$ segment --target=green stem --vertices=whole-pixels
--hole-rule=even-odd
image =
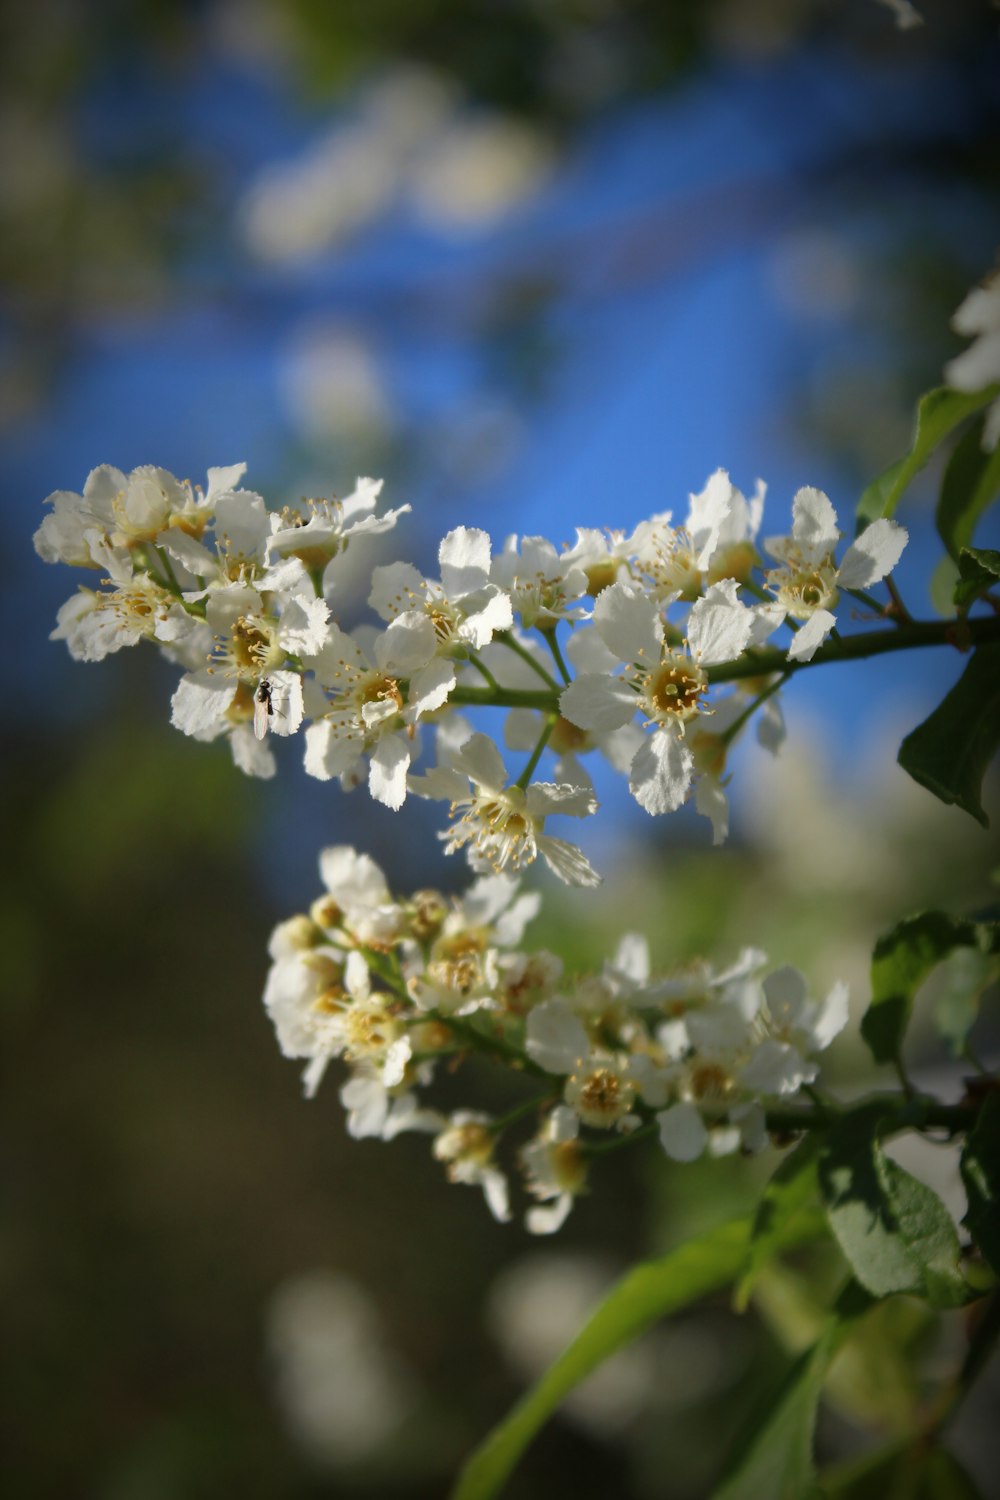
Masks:
[[[824,664],[868,658],[902,650],[948,645],[964,651],[979,645],[1000,644],[1000,617],[965,620],[903,622],[890,630],[882,629],[860,633],[824,643],[808,663],[789,660],[784,649],[779,647],[754,648],[735,661],[705,668],[708,681],[713,684],[778,674],[786,678],[799,671]],[[558,714],[561,689],[535,662],[536,669],[551,682],[551,691],[514,688],[457,687],[449,697],[449,703],[455,705],[534,708]],[[522,655],[524,649],[512,642],[508,642]]]
[[[496,690],[460,684],[449,694],[448,705],[457,705],[539,709],[545,712],[558,714],[558,686],[551,691],[527,689],[500,688]]]
[[[849,636],[822,644],[809,662],[790,661],[782,647],[763,647],[749,651],[736,661],[708,667],[705,672],[710,682],[715,683],[780,672],[787,676],[803,669],[827,663],[863,659],[891,652],[930,646],[953,645],[964,651],[974,646],[1000,643],[1000,617],[973,620],[925,621],[905,621],[892,630],[880,629]]]
[[[557,715],[551,712],[547,717],[541,734],[524,769],[515,784],[523,789],[527,787],[540,758],[557,722]]]
[[[504,1060],[519,1070],[545,1079],[551,1084],[552,1076],[526,1056],[521,1050],[501,1037],[492,1035],[481,1031],[465,1019],[442,1014],[437,1011],[426,1012],[425,1019],[436,1021],[448,1028],[466,1049],[491,1054]]]
[[[497,692],[501,691],[499,684],[485,665],[474,652],[470,652],[468,658],[471,666],[481,674],[493,691]]]
[[[539,1110],[552,1102],[558,1095],[550,1091],[540,1095],[535,1096],[512,1109],[492,1122],[489,1128],[493,1134],[499,1134],[509,1126],[525,1116]]]
[[[849,589],[845,591],[859,602],[875,612],[881,618],[886,618],[887,614],[885,606],[873,596],[862,589]]]
[[[159,560],[166,579],[168,588],[180,599],[182,590],[175,573],[169,556],[161,546],[155,546],[154,550]]]
[[[406,1002],[412,1004],[412,998],[408,993],[398,965],[398,961],[379,951],[362,945],[359,950],[362,954],[370,970],[377,975],[390,990]]]
[[[891,576],[887,576],[884,581],[894,607],[889,616],[901,624],[912,622],[912,617],[902,598],[897,585]]]
[[[640,1140],[646,1139],[655,1133],[658,1128],[656,1121],[649,1121],[631,1132],[618,1134],[608,1140],[596,1142],[587,1141],[582,1143],[582,1148],[588,1156],[601,1156],[630,1145]]]
[[[495,639],[519,656],[549,687],[553,691],[558,693],[561,689],[559,684],[526,647],[525,647],[508,632],[499,632]]]
[[[723,744],[727,746],[733,742],[746,723],[763,703],[779,690],[784,679],[779,675],[761,692],[751,701],[747,707],[720,737]]]
[[[557,639],[556,626],[540,631],[548,645],[559,672],[565,684],[569,685],[572,679],[565,662]]]

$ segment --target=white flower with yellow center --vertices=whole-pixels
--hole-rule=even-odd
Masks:
[[[410,1040],[398,1018],[398,1005],[388,994],[372,991],[368,964],[358,951],[347,953],[326,944],[276,961],[269,972],[263,1001],[275,1027],[283,1055],[310,1060],[303,1079],[308,1097],[314,1094],[331,1059],[342,1055],[348,1062],[363,1062],[377,1069],[386,1088],[402,1083],[411,1054]]]
[[[312,905],[310,915],[318,925],[328,930],[339,929],[352,941],[379,949],[393,946],[406,930],[407,920],[403,908],[393,899],[381,868],[369,855],[359,852],[348,844],[326,847],[320,854],[319,869],[325,892]]]
[[[446,1127],[433,1142],[434,1157],[447,1164],[448,1181],[482,1187],[490,1211],[499,1222],[510,1220],[508,1183],[505,1176],[495,1164],[493,1156],[496,1137],[490,1116],[479,1112],[457,1111],[451,1115]]]
[[[528,1211],[524,1222],[530,1234],[545,1235],[557,1232],[570,1212],[575,1197],[586,1189],[586,1160],[579,1143],[579,1115],[567,1105],[558,1105],[546,1118],[536,1139],[521,1149],[520,1160],[525,1174],[527,1190],[540,1204]]]
[[[415,726],[422,715],[442,707],[456,681],[452,663],[436,658],[433,623],[424,614],[409,612],[398,617],[380,634],[362,628],[350,634],[331,624],[323,649],[305,661],[315,674],[307,703],[313,722],[306,731],[306,772],[320,779],[353,778],[364,756],[369,756],[369,789],[373,798],[396,810],[405,800]]]
[[[833,611],[841,589],[864,590],[886,577],[899,560],[909,537],[907,531],[895,521],[882,518],[871,523],[848,549],[838,567],[834,554],[841,536],[834,507],[825,493],[811,487],[802,487],[793,498],[793,524],[790,536],[766,539],[765,550],[783,565],[766,573],[765,580],[777,603],[793,619],[803,621],[788,650],[790,660],[809,661],[837,623]]]
[[[175,596],[143,571],[133,571],[132,557],[126,549],[111,548],[91,532],[92,557],[107,571],[100,591],[82,588],[61,607],[50,640],[65,640],[71,656],[79,661],[96,661],[144,639],[180,644],[182,640],[196,638],[204,641],[205,629],[186,612]]]
[[[587,580],[586,593],[594,599],[607,587],[620,580],[627,581],[632,575],[637,546],[635,533],[629,535],[619,530],[600,530],[592,528],[576,528],[576,543],[571,547],[564,547],[561,555],[563,562],[583,571]]]
[[[282,665],[310,648],[316,650],[326,637],[328,609],[324,602],[303,591],[301,571],[287,580],[292,586],[282,592],[259,589],[246,583],[225,584],[208,591],[205,597],[206,622],[215,639],[210,664],[184,675],[173,696],[171,722],[184,733],[206,742],[228,733],[235,762],[249,774],[266,777],[274,774],[274,761],[267,746],[259,742],[252,728],[261,684],[267,693],[267,729],[281,737],[296,733],[302,723],[304,712],[301,672]]]
[[[558,553],[552,543],[541,537],[519,537],[512,535],[506,539],[502,552],[493,560],[492,579],[511,599],[514,611],[525,628],[552,629],[561,620],[583,619],[588,612],[578,602],[588,591],[587,573],[566,554]]]
[[[674,811],[687,799],[694,773],[693,755],[684,742],[687,725],[701,714],[708,687],[705,666],[738,658],[751,638],[756,618],[737,598],[735,580],[724,580],[713,586],[690,610],[687,631],[688,652],[667,644],[658,601],[631,584],[618,583],[601,592],[594,607],[592,632],[606,648],[608,668],[626,667],[619,675],[593,670],[582,673],[560,696],[562,715],[585,731],[608,732],[629,724],[638,711],[654,732],[645,737],[630,763],[630,791],[651,815]]]
[[[507,875],[490,875],[477,880],[463,898],[454,900],[429,944],[424,964],[408,973],[408,990],[420,1010],[440,1010],[447,1014],[465,1015],[483,1007],[496,1008],[501,981],[499,963],[500,949],[520,943],[526,924],[537,912],[541,900],[536,893],[518,895],[518,882]]]
[[[617,1125],[627,1128],[632,1122],[631,1112],[637,1090],[628,1063],[602,1049],[592,1047],[586,1028],[565,998],[556,996],[532,1010],[527,1019],[525,1048],[532,1061],[549,1072],[565,1075],[564,1100],[584,1124],[604,1129]]]
[[[490,580],[491,546],[487,532],[462,526],[449,531],[439,546],[440,584],[426,579],[413,565],[401,562],[374,569],[369,603],[384,620],[391,621],[406,611],[422,611],[433,621],[437,650],[439,655],[462,655],[467,648],[482,650],[497,632],[512,628],[513,612],[509,596]]]
[[[322,593],[328,596],[335,588],[352,537],[384,534],[395,527],[397,519],[412,509],[408,504],[386,511],[380,516],[375,515],[375,509],[384,481],[359,477],[354,491],[344,499],[305,499],[299,507],[289,507],[270,515],[267,554],[269,563],[287,557],[297,557],[312,575],[322,574]]]
[[[525,788],[507,784],[507,773],[498,749],[486,735],[474,734],[445,756],[445,760],[422,776],[410,778],[411,789],[419,795],[450,802],[453,825],[442,837],[448,854],[465,847],[472,869],[497,872],[521,870],[540,856],[566,884],[590,886],[601,882],[580,848],[543,832],[547,817],[556,814],[584,817],[596,811],[596,800],[587,789],[565,784],[534,783]]]
[[[148,464],[127,474],[107,464],[92,470],[81,493],[58,491],[46,498],[52,509],[35,535],[35,547],[43,560],[87,567],[104,566],[93,555],[91,532],[106,545],[131,550],[151,543],[166,544],[175,540],[175,533],[199,539],[212,518],[218,497],[235,489],[246,468],[244,464],[208,470],[208,486],[205,494],[163,469]]]

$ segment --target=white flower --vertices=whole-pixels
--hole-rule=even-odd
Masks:
[[[680,1102],[657,1114],[660,1141],[665,1154],[672,1159],[681,1162],[689,1162],[699,1158],[708,1143],[708,1132],[697,1108],[689,1102]]]
[[[408,970],[407,990],[419,1008],[463,1016],[483,1007],[497,1008],[501,984],[500,949],[520,942],[526,924],[536,913],[541,900],[537,893],[518,895],[518,881],[506,875],[489,875],[479,878],[462,898],[452,901],[428,947],[426,961],[412,961]]]
[[[585,671],[560,695],[562,714],[581,729],[603,733],[623,727],[640,711],[654,730],[636,750],[630,764],[630,791],[651,815],[673,811],[685,801],[692,785],[695,761],[684,741],[687,724],[701,713],[708,685],[704,667],[739,655],[751,637],[755,616],[736,598],[736,581],[725,580],[713,585],[691,610],[688,628],[692,655],[665,644],[663,623],[656,600],[629,583],[617,583],[602,591],[595,604],[592,627],[614,662],[625,665],[622,675]]]
[[[350,634],[331,624],[326,645],[307,662],[314,671],[318,690],[309,702],[314,721],[306,731],[306,772],[321,779],[351,776],[364,754],[369,756],[369,788],[373,798],[396,810],[405,802],[414,728],[421,715],[443,706],[456,680],[453,665],[435,657],[434,625],[425,614],[410,612],[399,616],[383,631],[374,635],[361,629]]]
[[[527,1018],[525,1049],[532,1061],[549,1072],[565,1075],[572,1073],[581,1061],[589,1056],[590,1042],[583,1024],[564,998],[556,997],[534,1008]]]
[[[605,588],[621,579],[626,580],[631,576],[636,549],[635,537],[618,530],[600,530],[589,528],[576,528],[576,542],[572,547],[564,548],[561,555],[564,563],[583,570],[587,578],[586,592],[594,598]]]
[[[521,1149],[520,1160],[525,1174],[527,1191],[543,1205],[531,1208],[526,1215],[525,1224],[529,1232],[538,1235],[555,1233],[562,1226],[572,1207],[574,1198],[586,1188],[586,1160],[578,1144],[579,1116],[567,1105],[558,1105],[548,1115],[536,1139]]]
[[[568,885],[597,885],[601,880],[578,847],[544,833],[545,818],[554,813],[583,817],[595,812],[597,804],[591,792],[576,786],[534,782],[526,790],[517,785],[507,786],[507,773],[498,749],[486,735],[473,734],[422,777],[410,777],[411,790],[422,796],[451,802],[452,815],[461,814],[445,835],[447,853],[465,847],[474,870],[519,871],[541,854],[547,865]]]
[[[945,366],[944,377],[947,385],[964,392],[975,393],[1000,380],[1000,271],[995,271],[969,293],[953,316],[951,325],[956,332],[974,340],[969,347]],[[987,415],[983,436],[983,446],[989,450],[995,449],[1000,438],[1000,399],[992,404]]]
[[[503,550],[493,561],[492,579],[511,599],[514,611],[525,628],[552,629],[560,620],[584,618],[586,610],[576,603],[588,590],[588,574],[567,555],[558,553],[552,543],[541,537],[523,537],[519,546],[517,535],[510,535],[505,542]]]
[[[360,1065],[340,1090],[340,1099],[347,1113],[347,1132],[355,1139],[375,1138],[388,1141],[405,1132],[437,1133],[445,1127],[446,1119],[440,1112],[422,1107],[416,1095],[410,1091],[389,1090],[381,1073],[371,1063]]]
[[[615,1126],[625,1129],[633,1127],[637,1120],[631,1113],[636,1089],[628,1065],[612,1055],[594,1051],[579,1063],[567,1080],[564,1092],[565,1103],[576,1112],[582,1122],[594,1127],[605,1129]]]
[[[796,633],[787,653],[791,661],[809,661],[837,622],[832,610],[841,589],[865,589],[887,576],[899,560],[909,537],[907,531],[895,521],[882,518],[871,523],[847,550],[838,568],[833,556],[841,535],[833,505],[824,493],[812,487],[802,487],[793,498],[793,527],[789,537],[769,538],[765,543],[766,550],[784,565],[767,573],[766,584],[788,616],[805,622]]]
[[[300,508],[288,507],[270,516],[267,554],[270,562],[286,557],[297,557],[313,576],[322,572],[322,592],[328,596],[336,586],[343,556],[354,536],[382,534],[394,528],[398,517],[409,512],[411,507],[407,504],[375,516],[375,507],[384,482],[363,477],[357,481],[355,490],[345,499],[306,499]]]
[[[396,941],[405,930],[405,915],[399,904],[393,900],[381,868],[371,857],[347,845],[337,845],[324,848],[319,857],[320,875],[327,894],[312,905],[311,914],[316,922],[327,928],[342,927],[350,938],[362,944],[383,947]]]
[[[208,470],[208,487],[205,494],[161,468],[150,465],[140,466],[127,475],[113,466],[103,465],[90,472],[82,494],[59,490],[46,500],[53,508],[34,537],[37,552],[48,562],[60,561],[86,567],[104,565],[93,557],[93,537],[111,547],[131,550],[153,544],[172,550],[175,543],[183,548],[182,536],[196,545],[214,513],[219,496],[232,492],[245,471],[244,464]],[[196,557],[209,556],[199,549]]]
[[[445,1129],[434,1141],[433,1150],[436,1158],[446,1163],[450,1182],[481,1186],[490,1211],[499,1222],[510,1220],[508,1184],[506,1178],[493,1161],[495,1138],[490,1117],[482,1112],[456,1111],[451,1116]]]
[[[804,976],[792,966],[785,966],[771,973],[763,982],[769,1030],[772,1036],[792,1043],[804,1052],[811,1053],[824,1050],[846,1025],[849,1017],[847,985],[837,982],[822,1002],[810,998]]]
[[[482,649],[498,631],[508,630],[514,622],[510,597],[490,580],[491,550],[488,534],[478,529],[458,527],[447,534],[439,546],[440,583],[431,582],[409,563],[398,563],[374,569],[369,603],[383,619],[390,621],[406,611],[423,611],[433,620],[438,654],[462,654],[466,648]]]
[[[345,955],[337,949],[324,945],[276,961],[269,973],[263,1001],[275,1025],[281,1050],[285,1056],[310,1059],[303,1079],[308,1097],[314,1095],[330,1059],[343,1055],[350,1062],[364,1061],[377,1069],[386,1088],[402,1083],[412,1051],[409,1037],[401,1026],[392,999],[386,993],[372,992],[367,962],[356,950]]]

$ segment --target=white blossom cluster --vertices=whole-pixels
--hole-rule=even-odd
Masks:
[[[485,531],[460,525],[439,543],[437,578],[404,561],[372,569],[368,604],[380,623],[351,625],[337,616],[352,537],[391,530],[408,505],[376,515],[381,483],[363,478],[345,500],[309,500],[278,512],[241,485],[245,465],[210,470],[205,490],[148,465],[126,474],[107,465],[92,471],[82,493],[57,492],[34,542],[42,558],[95,570],[99,586],[82,588],[60,609],[56,632],[76,659],[92,661],[147,638],[184,671],[172,700],[172,723],[198,740],[228,738],[236,764],[251,775],[270,776],[275,768],[267,736],[304,732],[306,771],[350,789],[366,779],[373,798],[397,810],[410,792],[450,804],[449,850],[464,848],[475,871],[517,871],[539,856],[566,882],[588,886],[600,880],[579,848],[545,831],[551,815],[590,816],[598,807],[584,759],[596,750],[626,777],[635,800],[652,815],[675,811],[692,796],[720,842],[727,832],[726,755],[734,738],[759,708],[759,738],[773,750],[781,740],[780,675],[754,675],[754,653],[786,622],[791,631],[786,663],[807,663],[834,628],[840,593],[866,589],[890,573],[908,537],[895,521],[877,520],[835,561],[841,535],[833,505],[817,488],[801,488],[793,499],[791,532],[762,543],[775,566],[765,567],[757,548],[765,487],[748,500],[720,469],[691,501],[682,525],[663,512],[625,531],[577,530],[575,543],[558,548],[543,537],[510,537],[496,554]],[[529,754],[521,775],[511,778],[498,745],[455,712],[465,706],[499,707],[507,712],[502,738],[507,750]],[[423,724],[434,724],[437,764],[415,774]],[[553,758],[553,780],[532,779],[543,750]]]
[[[541,901],[506,875],[483,875],[457,899],[426,889],[403,899],[392,894],[378,864],[349,846],[333,846],[319,857],[323,891],[307,912],[281,923],[272,934],[264,1000],[284,1055],[303,1061],[306,1093],[314,1094],[331,1059],[341,1058],[351,1070],[340,1091],[351,1136],[390,1139],[405,1131],[427,1131],[451,1181],[480,1186],[496,1218],[510,1218],[509,1183],[497,1148],[510,1125],[533,1117],[535,1135],[516,1153],[532,1205],[525,1223],[534,1234],[556,1231],[586,1186],[591,1156],[645,1128],[675,1161],[761,1148],[768,1141],[767,1104],[789,1099],[818,1076],[816,1058],[848,1021],[847,989],[839,982],[822,1001],[810,997],[804,977],[790,966],[768,971],[765,953],[748,948],[728,970],[697,963],[673,973],[652,973],[645,938],[627,934],[599,973],[571,976],[555,953],[521,949],[524,930]],[[533,1096],[499,1119],[474,1109],[444,1113],[425,1105],[420,1095],[443,1065],[452,1075],[464,1058],[480,1052],[536,1084]]]

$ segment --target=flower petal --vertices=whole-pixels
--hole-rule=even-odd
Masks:
[[[529,1057],[539,1066],[552,1073],[568,1074],[573,1072],[578,1062],[589,1054],[589,1041],[583,1024],[562,999],[553,999],[542,1003],[530,1012],[527,1018],[525,1047]]]
[[[637,707],[636,695],[622,678],[587,673],[578,677],[563,692],[560,699],[560,710],[564,717],[580,728],[603,732],[621,728],[634,718]]]
[[[810,660],[836,623],[836,618],[829,610],[817,609],[795,634],[788,650],[788,659],[805,662]]]
[[[617,582],[600,592],[593,611],[593,626],[610,651],[622,662],[632,663],[645,659],[650,661],[659,658],[662,629],[656,600],[642,592],[632,584]]]
[[[893,520],[881,518],[871,523],[848,549],[837,573],[837,582],[841,587],[849,589],[865,588],[881,580],[895,567],[908,541],[908,531]]]
[[[640,805],[653,816],[673,811],[680,807],[687,798],[693,772],[693,758],[690,752],[676,736],[667,731],[658,731],[648,736],[633,759],[629,784],[632,794]]]
[[[697,1109],[691,1103],[681,1102],[656,1115],[662,1149],[671,1159],[682,1162],[690,1162],[702,1155],[708,1142],[708,1133]]]

